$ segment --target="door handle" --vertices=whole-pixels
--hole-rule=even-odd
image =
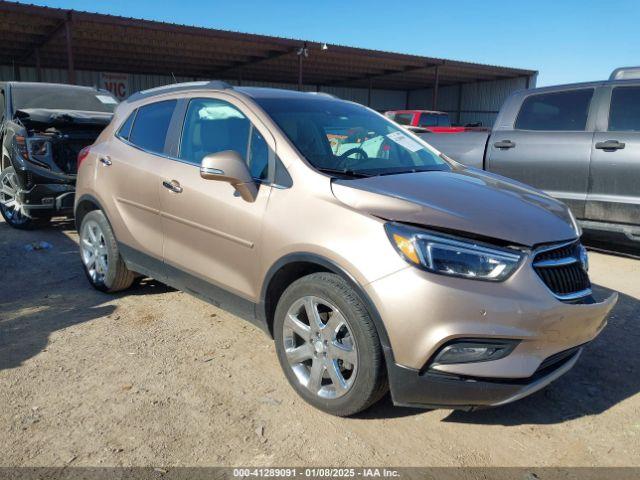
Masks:
[[[101,156],[99,159],[100,162],[105,166],[111,166],[112,164],[112,162],[109,156]]]
[[[170,181],[166,180],[162,182],[162,185],[169,190],[175,193],[180,193],[184,190],[176,180],[172,180]]]
[[[622,149],[626,148],[625,147],[625,143],[620,142],[616,140],[609,140],[602,142],[598,142],[595,144],[595,148],[607,151],[612,151]]]
[[[517,145],[516,144],[510,140],[502,140],[504,141],[499,141],[494,143],[494,147],[500,149],[508,149],[513,148]]]

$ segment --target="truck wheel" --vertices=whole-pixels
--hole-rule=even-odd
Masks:
[[[3,169],[0,173],[0,213],[8,225],[17,229],[30,229],[38,226],[42,223],[37,219],[33,218],[26,214],[18,200],[18,194],[19,186],[17,177],[14,167],[10,166]]]
[[[92,286],[100,291],[112,293],[129,288],[133,282],[135,277],[134,273],[129,271],[119,252],[116,239],[103,212],[99,210],[94,210],[85,215],[82,221],[80,229],[80,251],[85,273]]]
[[[285,290],[277,305],[274,322],[275,343],[279,361],[289,382],[299,395],[310,404],[328,413],[339,416],[349,416],[364,410],[380,399],[388,389],[382,349],[374,324],[358,294],[341,276],[323,272],[309,275],[294,282]]]

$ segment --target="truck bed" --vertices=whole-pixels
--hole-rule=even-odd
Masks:
[[[464,131],[464,132],[445,134],[429,133],[418,133],[417,135],[438,150],[457,161],[471,167],[482,169],[483,167],[485,151],[490,132],[488,131]]]

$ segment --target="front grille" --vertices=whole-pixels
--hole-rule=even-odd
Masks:
[[[545,284],[555,296],[564,301],[572,301],[589,295],[591,286],[586,269],[586,258],[584,258],[583,249],[579,241],[541,248],[534,258],[533,263],[534,269]]]

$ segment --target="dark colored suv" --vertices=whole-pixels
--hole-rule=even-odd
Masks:
[[[93,143],[105,126],[110,122],[114,108],[118,102],[110,93],[95,88],[57,84],[17,82],[0,83],[0,136],[2,147],[0,182],[0,212],[9,225],[16,228],[30,228],[50,219],[54,214],[71,215],[73,207],[78,154],[82,148]]]

